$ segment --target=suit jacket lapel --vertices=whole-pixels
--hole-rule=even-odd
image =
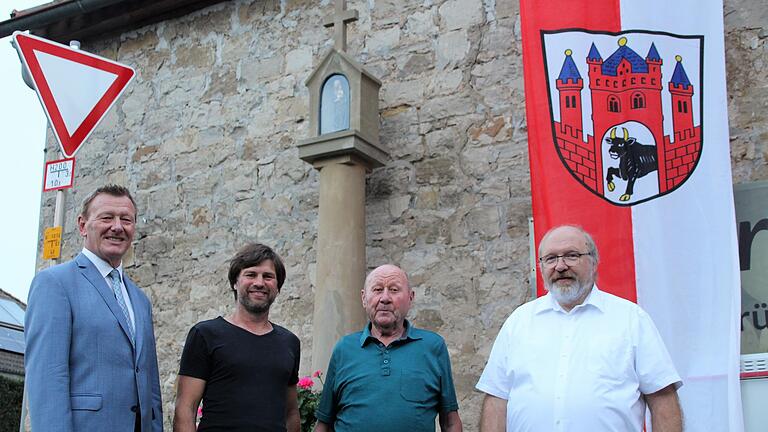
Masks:
[[[128,328],[128,324],[111,288],[90,260],[81,253],[75,259],[82,274],[91,284],[96,290],[105,302],[119,324],[130,343],[130,334]]]
[[[128,277],[124,275],[124,282],[133,306],[134,318],[136,358],[139,358],[143,345],[144,332],[143,326],[150,318],[144,314],[146,309],[143,305],[143,297],[139,294],[139,289]]]

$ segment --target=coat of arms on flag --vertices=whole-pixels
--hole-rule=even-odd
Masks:
[[[562,163],[578,182],[594,193],[615,205],[629,206],[670,193],[682,185],[695,170],[702,152],[703,84],[703,36],[684,36],[658,32],[628,31],[617,33],[603,33],[569,29],[556,31],[541,31],[554,143]]]

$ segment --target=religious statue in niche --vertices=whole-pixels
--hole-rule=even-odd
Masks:
[[[350,119],[350,106],[349,83],[346,77],[340,74],[334,74],[329,77],[324,84],[321,92],[320,109],[320,135],[324,134],[349,129]]]

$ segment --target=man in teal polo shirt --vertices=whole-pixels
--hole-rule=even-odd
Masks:
[[[442,432],[461,432],[462,428],[452,377],[449,355],[443,338],[436,333],[415,328],[405,319],[414,296],[404,271],[393,265],[385,265],[377,268],[369,274],[361,291],[362,303],[370,322],[363,330],[343,337],[335,346],[328,368],[326,381],[316,415],[318,422],[314,432],[392,432],[407,431],[411,432],[434,431],[435,417],[439,415],[439,422]]]

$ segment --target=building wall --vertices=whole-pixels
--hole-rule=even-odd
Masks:
[[[75,188],[68,196],[62,255],[70,258],[82,248],[75,222],[81,200],[105,181],[127,184],[138,199],[139,221],[135,246],[126,260],[128,274],[143,288],[153,303],[166,424],[171,422],[179,357],[188,328],[196,322],[230,312],[233,302],[226,279],[227,260],[247,241],[261,241],[274,246],[287,262],[288,277],[270,317],[295,332],[302,340],[302,373],[310,373],[318,188],[318,172],[297,158],[297,142],[307,136],[309,96],[303,82],[330,45],[331,31],[322,27],[322,18],[333,9],[329,3],[300,0],[232,1],[81,48],[134,66],[139,74],[122,98],[78,154]],[[367,183],[367,260],[370,268],[390,261],[408,270],[417,297],[410,315],[416,325],[437,331],[448,341],[465,430],[476,431],[482,396],[473,390],[496,334],[508,314],[530,297],[528,220],[531,209],[518,2],[510,0],[459,0],[416,2],[404,0],[349,1],[347,6],[358,10],[361,19],[350,27],[349,52],[383,82],[380,98],[381,140],[392,161],[369,175]],[[743,182],[768,178],[767,48],[768,14],[759,0],[725,1],[726,41],[734,181]],[[41,225],[53,221],[54,194],[43,195]],[[58,158],[55,142],[48,137],[48,159]]]

